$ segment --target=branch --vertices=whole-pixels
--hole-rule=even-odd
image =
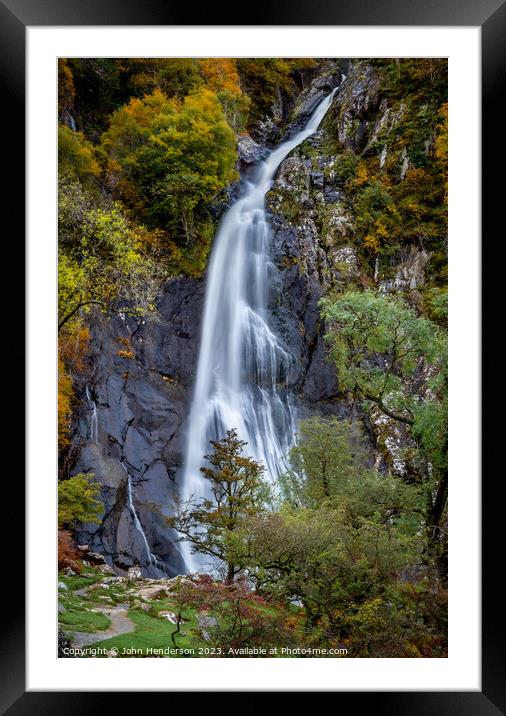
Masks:
[[[380,397],[372,395],[362,391],[365,398],[376,404],[385,414],[394,419],[409,425],[414,425],[414,419],[405,415],[402,415],[388,408]]]
[[[99,305],[105,308],[105,304],[101,301],[97,300],[88,300],[90,301],[79,302],[79,304],[62,319],[58,324],[58,331],[83,307],[87,305],[92,305],[90,304]]]

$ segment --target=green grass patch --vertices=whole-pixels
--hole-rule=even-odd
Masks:
[[[111,624],[110,620],[101,612],[95,612],[82,608],[77,611],[73,609],[67,608],[67,610],[59,615],[59,621],[65,632],[87,632],[91,633],[107,629]]]
[[[170,635],[175,631],[176,627],[165,619],[145,613],[141,610],[132,609],[127,613],[136,626],[134,632],[123,634],[116,637],[98,642],[90,647],[97,646],[109,650],[114,647],[118,650],[118,658],[136,658],[144,656],[149,657],[148,649],[156,649],[175,648]],[[177,648],[196,648],[206,645],[196,639],[191,627],[196,625],[196,619],[194,614],[190,619],[181,624],[181,631],[185,634],[182,636],[180,632],[176,639]],[[158,611],[165,609],[170,611],[171,607],[161,599],[156,605]],[[136,653],[132,654],[123,653],[124,649],[135,649]],[[174,654],[168,658],[177,658],[182,655]],[[96,658],[104,658],[103,654]]]

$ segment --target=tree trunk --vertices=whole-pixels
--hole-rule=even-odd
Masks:
[[[227,567],[227,571],[226,584],[230,585],[234,583],[235,570],[235,566],[233,564],[229,563],[228,563]]]

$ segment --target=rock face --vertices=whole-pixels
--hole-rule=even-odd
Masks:
[[[100,484],[104,510],[101,525],[84,524],[77,541],[104,556],[108,566],[120,575],[135,574],[156,578],[180,574],[184,569],[176,536],[165,520],[172,514],[184,452],[185,434],[197,364],[206,281],[181,277],[168,280],[160,292],[156,319],[139,320],[122,313],[107,320],[97,315],[92,323],[92,364],[87,393],[83,384],[73,451],[76,456],[73,472],[93,473]],[[292,123],[285,128],[285,137],[297,129],[323,96],[340,84],[340,90],[319,132],[283,162],[266,201],[271,223],[271,252],[275,268],[269,300],[272,327],[295,359],[287,382],[298,399],[299,417],[316,413],[345,415],[347,407],[338,397],[338,378],[329,358],[317,301],[330,289],[359,280],[363,270],[353,244],[354,222],[336,173],[336,157],[328,147],[329,132],[339,138],[340,150],[359,150],[378,144],[382,128],[394,126],[397,120],[382,106],[378,120],[378,84],[372,69],[366,65],[345,67],[339,62],[327,65],[300,96],[291,114]],[[416,286],[421,284],[427,256],[408,256],[393,280]],[[249,137],[240,139],[239,156],[246,166],[263,158],[267,150]]]
[[[73,472],[93,472],[103,488],[101,496],[105,509],[101,526],[85,525],[78,541],[89,544],[92,550],[104,554],[108,563],[121,574],[137,564],[148,577],[179,573],[182,568],[178,545],[165,520],[173,512],[173,501],[177,485],[177,473],[182,459],[184,429],[196,367],[204,291],[203,282],[186,278],[171,280],[164,286],[159,298],[157,320],[142,322],[123,316],[93,322],[93,371],[89,388],[90,400],[83,394],[75,448],[80,453]],[[91,418],[95,406],[98,434],[93,435]]]

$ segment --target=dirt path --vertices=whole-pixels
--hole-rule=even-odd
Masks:
[[[127,609],[126,605],[119,605],[109,608],[96,607],[95,610],[104,614],[111,622],[110,627],[105,630],[91,633],[85,632],[75,632],[72,639],[72,647],[80,648],[89,644],[101,641],[126,633],[134,631],[135,625],[127,615]]]

